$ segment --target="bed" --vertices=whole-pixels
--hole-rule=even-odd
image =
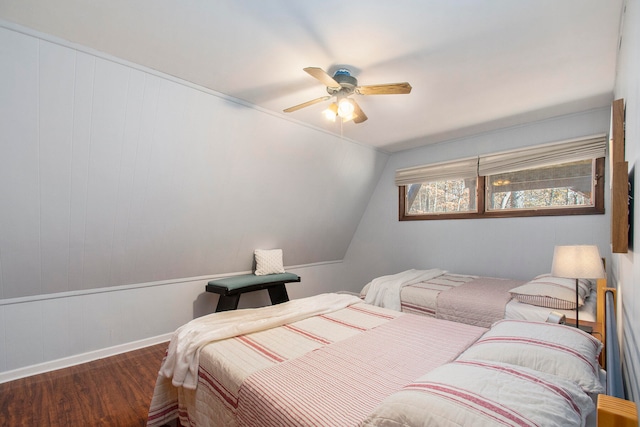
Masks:
[[[555,277],[548,274],[541,274],[528,281],[457,274],[438,269],[420,270],[413,269],[392,275],[378,277],[364,286],[360,293],[360,297],[369,303],[409,313],[429,316],[487,327],[499,319],[512,319],[546,321],[553,311],[570,319],[575,318],[575,280]],[[597,286],[606,287],[606,280],[602,279],[598,281],[579,280],[579,320],[589,322],[602,322],[597,317]]]
[[[473,325],[401,312],[364,303],[360,298],[352,295],[324,294],[263,308],[216,313],[193,320],[175,332],[160,371],[149,411],[148,426],[158,426],[177,421],[184,426],[368,426],[458,425],[472,420],[474,425],[555,425],[595,425],[594,396],[605,391],[596,359],[602,347],[601,341],[577,329],[555,324],[514,320],[501,320],[489,329]],[[539,360],[555,361],[540,365]]]

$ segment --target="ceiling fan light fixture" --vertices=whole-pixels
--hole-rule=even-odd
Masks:
[[[335,121],[338,114],[338,105],[334,102],[330,104],[328,108],[323,111],[323,113],[326,119],[331,121]]]
[[[316,67],[307,67],[302,69],[317,80],[325,85],[328,96],[321,97],[284,109],[285,113],[293,112],[330,99],[334,97],[337,99],[327,109],[323,111],[323,115],[329,120],[334,122],[338,116],[345,122],[353,120],[357,124],[365,121],[369,118],[362,110],[355,100],[348,98],[351,94],[364,95],[409,94],[412,88],[409,82],[372,85],[362,86],[358,86],[358,81],[347,68],[339,68],[332,77],[323,69]]]
[[[337,113],[341,118],[345,119],[348,117],[352,116],[355,110],[355,106],[352,100],[348,98],[342,98],[338,103],[338,109]]]

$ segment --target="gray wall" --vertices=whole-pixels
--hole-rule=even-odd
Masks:
[[[626,107],[626,135],[625,158],[629,163],[630,178],[634,189],[632,225],[634,230],[630,251],[626,254],[614,254],[612,261],[613,284],[619,290],[618,320],[623,331],[622,345],[625,377],[633,400],[640,405],[640,387],[638,383],[640,376],[640,319],[640,262],[635,261],[635,249],[640,248],[640,208],[637,201],[640,189],[640,177],[638,173],[640,158],[640,60],[637,55],[640,50],[640,0],[627,0],[626,5],[626,14],[624,18],[622,40],[618,62],[615,94],[617,99],[624,98]]]
[[[1,142],[0,149],[0,197],[2,201],[0,241],[0,299],[249,270],[254,248],[283,248],[288,266],[342,259],[368,200],[387,155],[264,112],[230,99],[128,66],[1,28],[2,60],[0,64]]]
[[[311,295],[327,289],[326,282],[313,282],[333,261],[342,260],[387,158],[387,154],[164,75],[7,23],[0,22],[0,261],[0,372],[7,371],[167,334],[189,319],[214,309],[216,298],[203,292],[207,278],[251,270],[254,248],[283,248],[285,265],[306,274],[303,282],[292,291],[293,296]],[[265,295],[253,297],[259,304]]]

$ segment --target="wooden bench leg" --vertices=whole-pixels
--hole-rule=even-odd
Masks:
[[[285,284],[281,284],[275,286],[269,287],[268,290],[270,298],[272,305],[273,305],[289,301],[289,300]]]
[[[238,309],[237,308],[239,302],[240,294],[236,294],[234,295],[220,295],[217,305],[216,312],[226,311]]]

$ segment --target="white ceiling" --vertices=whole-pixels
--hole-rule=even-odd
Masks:
[[[300,121],[391,152],[502,127],[607,105],[612,101],[622,0],[323,0],[120,0],[98,1],[74,0],[0,0],[1,18],[152,68],[256,105],[293,120]],[[282,113],[283,109],[327,94],[324,86],[301,70],[308,66],[320,67],[332,74],[339,67],[348,67],[362,85],[408,81],[414,88],[409,95],[357,96],[357,101],[370,119],[363,123],[328,123],[320,114],[329,101],[291,113]]]

